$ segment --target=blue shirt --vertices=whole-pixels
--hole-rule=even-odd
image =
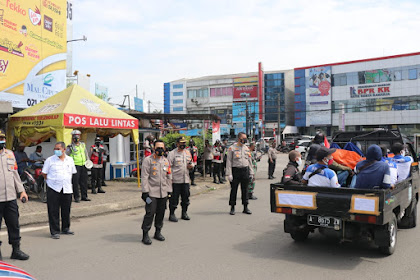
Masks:
[[[355,188],[360,189],[373,189],[374,187],[378,187],[384,189],[391,188],[391,183],[390,168],[386,162],[380,161],[376,161],[372,164],[363,169],[359,172],[357,171],[361,168],[366,164],[371,162],[367,160],[358,163],[355,169],[357,176],[355,186]]]
[[[339,188],[340,186],[336,173],[332,170],[327,167],[327,165],[322,165],[318,163],[315,164],[311,165],[307,168],[307,169],[303,177],[304,180],[308,181],[308,186],[313,186],[328,187]],[[325,168],[322,170],[317,174],[309,178],[309,175],[314,172],[321,167]]]
[[[26,152],[15,151],[14,153],[18,168],[18,173],[21,174],[27,166],[27,162],[21,161],[24,159],[28,158]]]

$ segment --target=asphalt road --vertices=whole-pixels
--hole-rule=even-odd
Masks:
[[[72,229],[76,232],[76,236],[62,236],[60,240],[52,240],[49,236],[48,227],[24,228],[22,235],[22,249],[32,257],[27,262],[9,260],[11,250],[3,230],[1,238],[4,242],[2,247],[4,260],[24,269],[39,279],[45,280],[50,279],[175,279],[420,279],[420,228],[398,231],[398,243],[396,252],[387,258],[371,245],[350,243],[338,244],[317,233],[311,235],[305,243],[295,243],[283,230],[283,215],[269,212],[269,183],[273,181],[267,180],[267,169],[266,156],[259,164],[256,192],[258,199],[250,204],[253,215],[242,214],[239,197],[237,215],[229,216],[228,195],[230,190],[224,189],[193,197],[189,213],[192,221],[168,222],[166,214],[163,231],[166,241],[162,242],[154,240],[152,246],[146,246],[141,243],[141,223],[144,213],[144,209],[75,220],[72,221]],[[279,178],[286,161],[286,155],[280,155],[275,177]]]

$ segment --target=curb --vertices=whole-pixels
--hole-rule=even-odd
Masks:
[[[144,206],[145,204],[140,195],[137,198],[125,200],[120,202],[114,202],[74,208],[71,209],[71,219],[88,217],[101,215],[118,212],[126,211],[139,208]],[[44,223],[48,223],[48,213],[46,207],[44,211],[39,211],[35,213],[20,213],[19,222],[20,226],[24,226]],[[190,196],[194,196],[229,187],[228,183],[217,185],[215,185],[209,182],[205,182],[205,184],[198,186],[190,187]]]

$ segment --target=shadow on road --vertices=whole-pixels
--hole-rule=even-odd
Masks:
[[[300,243],[294,242],[292,238],[288,234],[284,233],[282,225],[275,225],[272,230],[259,234],[256,238],[233,246],[234,249],[251,255],[256,258],[274,259],[317,267],[321,267],[334,270],[351,270],[358,266],[358,264],[364,261],[368,261],[376,262],[375,259],[381,259],[385,257],[372,245],[365,243],[346,243],[340,244],[334,240],[329,239],[317,232],[310,234],[307,241]],[[364,258],[372,259],[374,260],[367,260]]]

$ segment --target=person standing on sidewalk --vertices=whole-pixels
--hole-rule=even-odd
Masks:
[[[194,165],[192,169],[190,169],[189,173],[191,182],[191,186],[196,186],[195,182],[194,184],[195,176],[195,169],[197,165],[198,152],[198,148],[196,147],[193,139],[190,139],[189,144],[190,144],[188,148],[187,148],[191,155],[193,162]]]
[[[75,202],[78,203],[80,202],[80,197],[81,195],[81,200],[86,201],[90,201],[87,195],[87,182],[88,178],[87,169],[85,166],[88,156],[85,143],[80,141],[81,132],[79,130],[75,130],[71,133],[72,135],[72,144],[67,147],[66,154],[72,158],[76,167],[77,173],[73,175],[72,181],[73,189],[73,194]],[[80,194],[79,191],[79,185],[80,187]]]
[[[210,178],[212,175],[212,163],[213,157],[212,152],[212,148],[209,143],[209,140],[205,140],[204,155],[203,155],[205,166],[205,173],[204,177],[206,177],[206,174],[210,174]]]
[[[276,162],[277,154],[276,156],[275,142],[272,142],[268,151],[268,162],[269,166],[268,171],[268,179],[272,179],[276,178],[273,176],[275,170]]]
[[[241,131],[238,135],[238,141],[230,147],[229,147],[228,151],[226,167],[226,174],[228,178],[231,183],[231,189],[229,203],[231,207],[230,215],[235,215],[235,209],[238,187],[239,184],[241,184],[241,193],[242,203],[244,208],[242,213],[251,214],[253,213],[248,209],[248,186],[250,181],[252,181],[254,174],[252,167],[251,154],[249,150],[246,146],[247,138],[246,134]]]
[[[142,242],[146,245],[153,244],[148,234],[151,228],[154,219],[156,229],[154,238],[160,241],[164,241],[165,239],[161,232],[163,225],[163,221],[165,213],[167,198],[172,194],[172,179],[171,168],[168,160],[163,156],[165,146],[163,140],[157,140],[155,143],[155,147],[154,154],[144,159],[142,166],[141,178],[142,186],[142,199],[146,202],[145,207],[146,213],[142,224],[143,236]]]
[[[255,146],[255,142],[251,142],[249,146],[249,149],[251,153],[252,168],[255,175],[257,171],[257,154],[255,150],[256,144]],[[254,176],[249,184],[249,199],[252,200],[257,200],[257,198],[255,195],[254,197],[255,180],[255,176]]]
[[[216,141],[212,149],[213,161],[212,159],[213,169],[213,183],[218,184],[222,183],[221,178],[221,172],[222,158],[222,154],[219,140],[216,140]],[[218,178],[218,182],[216,178],[216,176]]]
[[[25,191],[17,171],[18,169],[16,160],[13,152],[5,148],[6,142],[6,136],[4,131],[0,130],[0,178],[5,178],[0,181],[0,227],[3,217],[7,226],[9,244],[11,244],[13,248],[11,259],[25,260],[29,259],[29,255],[20,250],[20,239],[19,214],[17,202],[17,193],[19,193],[19,199],[23,202],[27,201],[28,197]],[[0,251],[0,260],[2,260],[2,256]]]
[[[176,218],[175,211],[179,202],[179,196],[181,196],[181,200],[182,214],[181,218],[184,220],[191,220],[187,213],[188,207],[190,203],[189,201],[190,193],[190,185],[189,170],[193,169],[193,164],[191,155],[186,149],[186,140],[184,136],[180,136],[177,141],[177,148],[173,150],[169,153],[168,158],[172,171],[172,185],[173,193],[169,204],[170,212],[169,221],[176,222],[179,220]]]
[[[222,147],[221,145],[222,151],[222,155],[223,161],[221,169],[221,173],[223,184],[226,180],[225,176],[226,174],[226,163],[228,147],[228,142],[226,138],[222,141]]]
[[[47,184],[47,199],[48,217],[51,236],[54,239],[60,239],[60,220],[59,215],[61,210],[61,217],[62,221],[61,230],[61,234],[74,235],[74,232],[70,231],[70,213],[72,197],[72,177],[77,171],[73,159],[65,154],[65,142],[56,142],[54,149],[54,155],[47,158],[43,167],[42,172]]]
[[[109,150],[107,145],[105,144],[104,143],[104,137],[100,137],[101,140],[100,143],[103,147],[104,151],[103,156],[103,164],[101,178],[102,183],[100,184],[103,186],[107,186],[105,182],[105,178],[106,168],[109,156]]]
[[[100,143],[101,141],[100,137],[96,137],[95,142],[95,144],[90,147],[90,160],[92,161],[93,165],[92,169],[91,170],[91,178],[92,194],[102,193],[106,193],[105,192],[102,188],[102,182],[103,156],[105,151],[103,147]],[[96,188],[98,189],[96,192]]]

